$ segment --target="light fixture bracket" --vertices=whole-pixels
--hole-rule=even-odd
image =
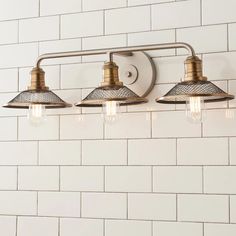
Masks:
[[[145,97],[150,93],[154,86],[156,81],[156,69],[154,64],[152,60],[146,53],[142,52],[133,52],[132,55],[128,56],[123,56],[118,54],[114,54],[113,57],[114,62],[118,65],[119,69],[119,78],[124,84],[126,86],[131,90],[141,97]]]

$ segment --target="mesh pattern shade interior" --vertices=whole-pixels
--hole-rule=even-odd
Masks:
[[[190,97],[200,96],[205,102],[214,102],[221,101],[230,100],[234,98],[234,96],[224,92],[224,91],[209,81],[185,81],[179,83],[172,88],[169,92],[162,97],[155,100],[159,103],[180,104],[186,103],[186,102],[189,98]]]
[[[48,90],[41,91],[33,90],[27,90],[25,91],[24,91],[19,94],[7,104],[3,107],[12,108],[28,108],[30,105],[35,104],[40,104],[45,105],[46,108],[63,108],[72,106],[64,101],[54,93],[52,91]]]
[[[83,99],[81,103],[76,104],[76,106],[86,107],[95,106],[102,106],[102,104],[106,101],[117,101],[122,105],[131,105],[143,103],[147,102],[147,99],[139,96],[135,93],[125,86],[110,86],[106,87],[99,87],[95,89],[84,99]]]

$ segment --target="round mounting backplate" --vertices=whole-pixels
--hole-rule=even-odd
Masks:
[[[131,56],[115,54],[113,55],[114,61],[119,67],[119,78],[124,84],[138,95],[142,97],[145,97],[150,93],[154,86],[156,79],[156,69],[154,64],[152,60],[146,53],[142,52],[133,52]]]

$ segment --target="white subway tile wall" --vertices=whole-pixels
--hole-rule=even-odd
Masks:
[[[28,123],[26,111],[0,109],[0,235],[7,236],[92,236],[174,236],[236,236],[236,230],[236,137],[236,101],[208,106],[207,117],[203,124],[190,124],[186,120],[183,106],[156,104],[154,98],[162,95],[183,77],[184,69],[183,65],[187,52],[181,49],[147,52],[153,58],[157,71],[157,81],[154,89],[149,96],[149,103],[122,109],[121,119],[114,124],[104,124],[100,113],[101,109],[68,109],[54,112],[50,111],[46,122],[41,126],[33,126]],[[191,44],[203,60],[204,74],[222,88],[236,95],[236,0],[60,0],[0,0],[0,98],[3,103],[15,96],[18,91],[25,90],[30,81],[29,73],[39,55],[50,52],[84,50],[183,41]],[[105,56],[84,57],[48,60],[43,62],[47,84],[61,96],[71,102],[78,101],[99,84],[102,77],[102,67]]]

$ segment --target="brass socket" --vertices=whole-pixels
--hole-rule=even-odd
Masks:
[[[48,87],[45,86],[45,72],[40,68],[33,68],[33,70],[31,72],[31,85],[29,86],[28,87],[29,90],[48,90]]]
[[[184,81],[197,81],[201,80],[202,81],[206,81],[207,79],[207,77],[204,77],[203,74],[202,64],[202,60],[200,59],[196,56],[191,56],[187,58],[184,64],[185,64],[185,72]]]
[[[118,67],[114,62],[106,62],[103,67],[104,73],[104,78],[102,83],[101,81],[101,85],[102,87],[113,86],[123,86],[123,84],[120,80],[119,82]]]

